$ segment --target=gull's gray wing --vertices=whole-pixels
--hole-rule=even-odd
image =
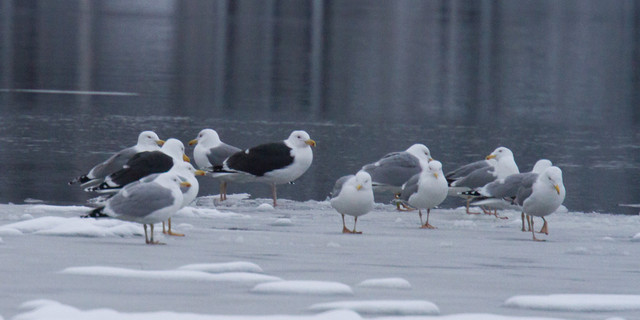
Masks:
[[[522,186],[518,191],[513,203],[519,205],[519,206],[523,206],[524,201],[531,195],[533,190],[532,185],[530,186]]]
[[[479,188],[489,183],[494,181],[497,177],[493,174],[496,168],[489,166],[474,170],[468,175],[451,183],[451,187],[467,187],[471,189]]]
[[[487,194],[485,195],[497,198],[512,198],[516,196],[520,187],[531,187],[537,178],[538,175],[534,173],[529,172],[527,173],[523,173],[510,175],[502,181],[498,180],[492,182],[486,185],[482,188]]]
[[[106,208],[107,213],[113,216],[123,220],[135,221],[137,219],[142,218],[152,213],[157,210],[173,205],[175,199],[172,195],[171,190],[156,183],[136,183],[126,187],[108,201]]]
[[[208,150],[207,157],[212,167],[215,166],[221,166],[225,159],[226,159],[237,152],[242,151],[239,148],[223,143],[216,147],[212,148]]]
[[[330,194],[330,198],[336,198],[339,194],[342,189],[342,187],[347,180],[355,176],[353,175],[348,175],[341,177],[336,181],[332,190]]]
[[[420,173],[413,175],[403,186],[403,188],[401,192],[400,199],[405,200],[403,201],[408,201],[411,195],[417,193],[419,184]]]
[[[491,166],[486,160],[481,160],[479,161],[473,162],[458,168],[446,174],[445,177],[449,183],[467,176],[476,170],[482,168]]]
[[[87,175],[90,179],[101,179],[121,169],[127,162],[130,159],[137,153],[135,147],[129,147],[118,152],[113,155],[109,158],[103,162],[93,167]]]
[[[362,169],[371,175],[372,179],[373,185],[388,185],[400,187],[415,174],[420,173],[421,169],[419,161],[416,157],[406,152],[396,152],[387,155],[375,163],[365,165]]]

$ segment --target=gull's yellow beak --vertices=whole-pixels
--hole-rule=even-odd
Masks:
[[[558,194],[559,195],[560,194],[560,190],[559,185],[555,184],[554,187]]]
[[[495,156],[497,155],[491,154],[487,156],[486,159],[487,160],[493,159],[497,157]]]
[[[180,185],[182,187],[191,187],[191,184],[189,182],[183,181],[185,182],[181,182]]]
[[[163,146],[165,142],[164,140],[156,140],[157,145],[159,146]]]
[[[429,157],[428,160],[428,162],[430,162],[434,160],[432,157]]]
[[[197,176],[205,176],[206,174],[206,172],[202,170],[196,170],[194,174]]]
[[[185,154],[183,154],[183,160],[186,162],[190,162],[190,158]]]
[[[439,176],[438,173],[433,173],[433,175],[434,175],[437,180]]]
[[[306,140],[305,142],[307,145],[315,147],[316,146],[316,142],[314,140],[310,139]]]
[[[362,186],[363,185],[359,184],[356,186],[356,188],[358,191],[361,190]]]
[[[194,140],[190,140],[188,143],[188,145],[192,146],[193,145],[197,144],[198,140],[196,139],[192,139]]]

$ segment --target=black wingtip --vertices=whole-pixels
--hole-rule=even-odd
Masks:
[[[471,191],[467,191],[461,192],[462,195],[478,197],[482,196],[478,191],[474,190],[469,190]]]
[[[102,211],[104,208],[104,206],[102,206],[97,208],[92,210],[92,211],[85,215],[81,216],[81,218],[103,218],[110,217],[102,212]]]

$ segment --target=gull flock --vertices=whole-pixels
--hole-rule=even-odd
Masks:
[[[163,141],[152,130],[139,133],[137,145],[122,150],[92,168],[85,174],[72,179],[69,184],[80,184],[85,191],[99,194],[89,202],[96,208],[84,217],[108,217],[143,224],[146,244],[160,244],[153,239],[154,224],[162,222],[164,234],[184,236],[171,230],[171,216],[195,200],[199,191],[197,176],[206,176],[220,180],[220,201],[226,201],[227,183],[263,182],[271,186],[273,206],[277,206],[277,185],[293,182],[305,173],[312,164],[315,141],[303,130],[293,131],[286,140],[257,145],[243,150],[222,142],[217,132],[212,129],[203,129],[188,144],[194,146],[193,157],[198,170],[191,164],[183,143],[173,138]],[[537,232],[548,234],[548,226],[545,216],[555,212],[563,203],[566,193],[562,178],[562,171],[546,159],[540,160],[531,172],[520,173],[511,150],[500,146],[483,159],[463,166],[445,174],[441,162],[433,158],[429,149],[423,144],[414,144],[404,151],[388,153],[374,163],[366,164],[356,173],[338,178],[330,195],[330,204],[342,217],[344,233],[360,234],[356,229],[357,219],[374,208],[374,194],[393,194],[397,210],[408,211],[417,210],[423,229],[437,228],[429,223],[430,210],[440,205],[449,195],[466,199],[466,214],[491,214],[500,219],[497,209],[516,208],[522,212],[522,231],[531,231],[533,240],[544,241],[536,238],[533,217],[542,217],[543,227]],[[353,229],[346,228],[345,215],[354,217]],[[483,212],[470,212],[470,205],[479,206]],[[426,210],[426,222],[423,223],[423,210]],[[169,226],[165,230],[165,220]],[[528,228],[523,225],[526,219]]]

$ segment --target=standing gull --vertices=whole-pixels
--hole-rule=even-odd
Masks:
[[[184,153],[184,145],[177,139],[171,138],[166,141],[160,150],[139,153],[135,155],[119,170],[106,177],[104,182],[97,186],[85,190],[90,191],[95,191],[101,193],[112,193],[126,185],[154,173],[160,173],[169,171],[175,164],[184,161],[189,162],[190,160]]]
[[[514,174],[510,175],[504,179],[494,181],[480,188],[473,191],[465,192],[462,194],[479,197],[480,202],[476,203],[479,205],[484,205],[483,202],[490,202],[493,200],[497,200],[505,204],[510,203],[516,198],[519,188],[531,188],[534,182],[537,180],[538,176],[548,168],[552,166],[552,161],[545,159],[541,159],[536,162],[531,172],[529,172]],[[525,214],[522,211],[521,215],[522,225],[522,231],[525,231]],[[529,230],[531,229],[529,217],[526,218],[529,224]]]
[[[159,242],[153,240],[154,224],[168,219],[182,206],[183,200],[183,194],[180,187],[188,188],[190,186],[188,182],[182,181],[176,174],[167,172],[158,176],[153,179],[144,179],[128,185],[120,190],[118,193],[108,200],[103,208],[98,208],[93,211],[101,210],[108,216],[122,220],[137,222],[143,224],[145,235],[145,242],[148,244],[159,244]],[[150,225],[150,238],[147,233],[147,225]]]
[[[103,182],[105,177],[121,169],[124,164],[136,154],[142,152],[159,150],[164,143],[154,131],[144,131],[139,134],[137,144],[131,147],[126,148],[114,154],[103,162],[96,165],[86,174],[75,178],[67,184],[81,183],[85,187],[93,186]]]
[[[204,129],[199,132],[197,137],[189,142],[189,146],[196,144],[193,155],[194,156],[194,160],[199,169],[204,170],[213,170],[213,167],[217,166],[221,166],[225,159],[237,152],[241,151],[241,149],[227,144],[221,141],[217,132],[212,129]],[[223,201],[227,199],[227,179],[224,177],[220,177],[220,201]]]
[[[530,188],[520,188],[514,202],[522,207],[523,212],[527,215],[541,217],[544,222],[543,226],[539,232],[548,234],[548,228],[546,219],[544,217],[556,211],[564,201],[566,191],[563,182],[562,172],[560,168],[552,166],[541,173]],[[534,241],[542,241],[536,238],[533,224],[533,219],[531,219],[531,229]]]
[[[189,182],[190,187],[182,190],[183,192],[183,201],[180,210],[193,202],[197,196],[199,191],[199,183],[195,176],[204,176],[205,172],[201,170],[197,170],[188,162],[183,161],[174,165],[168,172],[175,174],[183,181]],[[171,217],[167,221],[167,230],[165,230],[165,225],[164,221],[162,222],[163,232],[165,234],[176,236],[184,236],[184,234],[172,232]],[[156,177],[162,174],[154,174]]]
[[[337,180],[332,193],[330,202],[332,207],[341,214],[343,225],[343,233],[362,234],[356,231],[356,225],[358,217],[367,213],[373,209],[374,202],[374,198],[371,180],[371,176],[366,172],[361,170],[355,175],[345,176]],[[349,215],[354,217],[354,225],[353,230],[349,230],[346,226],[345,221],[345,215]]]
[[[511,150],[505,147],[497,147],[491,154],[486,157],[486,160],[495,160],[495,162],[490,162],[488,166],[483,166],[470,172],[468,175],[457,178],[449,183],[450,190],[455,190],[457,194],[460,194],[467,199],[466,207],[466,211],[469,215],[473,213],[469,211],[470,196],[463,195],[462,192],[482,187],[487,184],[499,179],[503,179],[510,175],[519,173],[518,165],[515,162],[513,154]]]
[[[311,146],[315,146],[316,142],[312,140],[307,132],[299,130],[292,132],[287,140],[259,145],[236,153],[227,158],[222,165],[214,167],[213,177],[226,179],[230,181],[245,182],[257,181],[270,184],[272,188],[273,207],[277,205],[277,195],[276,184],[291,183],[305,173],[312,163],[313,157]]]
[[[446,180],[442,171],[442,165],[438,160],[434,160],[427,163],[423,161],[421,163],[424,169],[420,173],[415,175],[404,184],[400,199],[411,207],[418,209],[420,218],[421,228],[435,229],[429,222],[430,209],[435,207],[441,203],[446,199],[448,192],[448,185]],[[421,209],[427,209],[427,219],[423,225]]]
[[[390,192],[397,196],[401,192],[403,184],[407,182],[410,178],[421,171],[420,161],[431,161],[432,159],[429,149],[423,144],[414,144],[404,151],[389,153],[376,162],[363,166],[362,169],[371,175],[373,190],[376,192]]]

